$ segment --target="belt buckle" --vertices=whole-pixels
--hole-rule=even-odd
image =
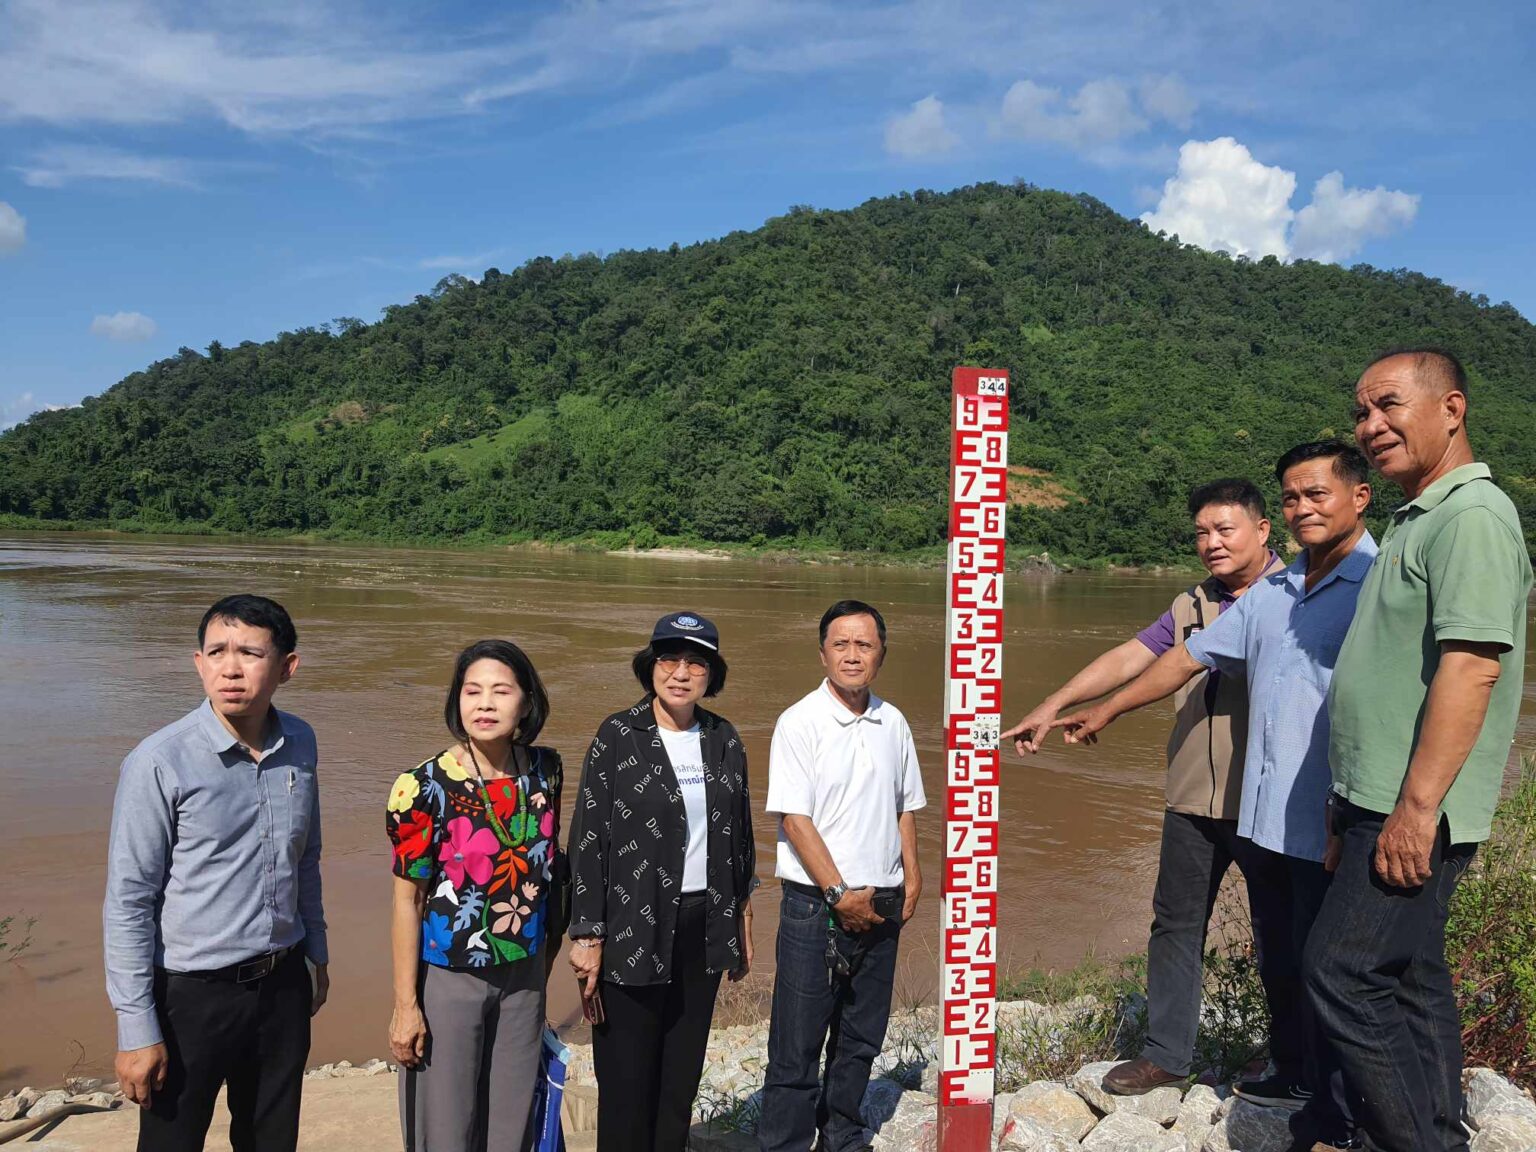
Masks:
[[[274,956],[269,955],[244,963],[237,967],[234,982],[243,983],[263,978],[271,973],[274,966]]]

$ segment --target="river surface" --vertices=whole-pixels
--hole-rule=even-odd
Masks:
[[[200,613],[222,594],[257,591],[281,600],[297,620],[302,666],[276,702],[310,721],[319,736],[325,847],[324,878],[332,957],[332,1000],[316,1019],[312,1063],[385,1055],[390,999],[386,921],[391,884],[383,807],[394,776],[447,745],[441,708],[453,657],[464,644],[489,635],[514,639],[530,653],[548,687],[553,709],[541,740],[564,753],[572,780],[600,718],[640,698],[627,663],[661,613],[688,608],[718,623],[730,686],[711,706],[735,722],[748,746],[763,890],[756,901],[758,965],[723,1010],[749,1014],[767,1003],[776,919],[773,823],[762,816],[769,740],[777,714],[819,683],[815,627],[827,604],[850,595],[880,606],[890,627],[890,651],[876,690],[904,710],[916,736],[930,807],[918,816],[925,887],[922,907],[904,935],[897,999],[909,1003],[934,997],[942,778],[943,575],[936,571],[534,551],[472,552],[166,538],[23,534],[0,537],[0,835],[6,866],[0,914],[33,919],[30,948],[0,970],[0,1087],[57,1083],[69,1072],[109,1072],[116,1039],[102,980],[100,914],[110,813],[119,762],[139,740],[200,702],[191,656]],[[1074,963],[1090,950],[1112,956],[1144,948],[1156,862],[1167,711],[1157,706],[1119,721],[1095,750],[1052,745],[1024,764],[1008,753],[1002,783],[1000,954],[1004,971]],[[1099,574],[1008,578],[1006,607],[1005,722],[1010,723],[1075,670],[1158,615],[1188,577]],[[579,1018],[573,981],[562,956],[550,984],[550,1017],[563,1025]],[[1536,746],[1531,670],[1517,747]]]

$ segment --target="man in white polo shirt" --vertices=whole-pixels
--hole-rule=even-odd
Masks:
[[[776,873],[783,887],[766,1077],[757,1134],[762,1152],[809,1152],[820,1131],[822,1152],[852,1152],[866,1145],[861,1106],[873,1062],[886,1036],[900,927],[912,916],[921,892],[914,813],[926,803],[909,724],[899,710],[870,692],[886,653],[886,628],[879,611],[861,601],[843,600],[829,608],[820,621],[820,659],[827,678],[778,718],[770,754],[767,811],[780,815]]]

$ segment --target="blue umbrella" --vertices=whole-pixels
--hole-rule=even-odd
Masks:
[[[535,1088],[530,1124],[532,1152],[566,1152],[562,1127],[561,1110],[566,1073],[571,1053],[550,1027],[545,1027],[542,1037],[539,1073]]]

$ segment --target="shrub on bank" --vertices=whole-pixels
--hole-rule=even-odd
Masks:
[[[1492,1067],[1524,1087],[1536,1087],[1536,756],[1525,756],[1516,788],[1496,811],[1492,837],[1474,858],[1454,897],[1447,929],[1447,955],[1457,987],[1467,1064]]]

